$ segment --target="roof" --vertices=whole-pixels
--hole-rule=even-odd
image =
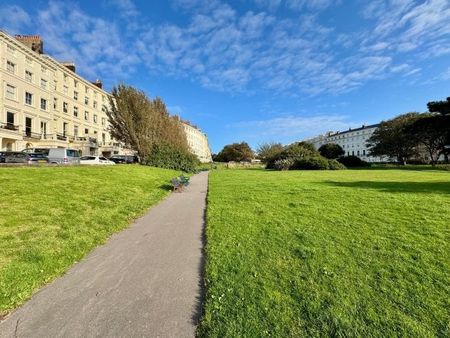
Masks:
[[[330,136],[342,135],[343,134],[358,131],[372,128],[376,128],[381,124],[377,123],[379,124],[368,125],[364,125],[361,127],[353,129],[351,127],[349,130],[343,131],[342,132],[338,131],[329,135]]]

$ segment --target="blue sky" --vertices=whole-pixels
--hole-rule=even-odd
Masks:
[[[210,0],[140,0],[56,1],[36,0],[32,2],[0,0],[0,27],[10,33],[39,34],[44,38],[45,52],[60,60],[75,61],[79,73],[89,79],[101,78],[108,89],[122,81],[142,89],[151,97],[162,96],[170,111],[192,121],[208,134],[213,152],[219,151],[225,144],[238,141],[247,141],[254,147],[265,141],[291,142],[331,130],[341,130],[367,123],[374,123],[408,111],[425,111],[427,101],[450,97],[450,0],[236,0],[232,1]]]

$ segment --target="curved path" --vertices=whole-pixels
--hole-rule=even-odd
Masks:
[[[203,172],[192,177],[190,186],[182,193],[173,193],[127,229],[115,235],[104,245],[94,250],[82,261],[74,266],[63,276],[36,293],[30,301],[3,320],[0,324],[0,337],[194,337],[197,322],[201,314],[204,226],[208,173]]]

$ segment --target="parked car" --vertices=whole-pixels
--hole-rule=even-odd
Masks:
[[[109,159],[117,164],[129,164],[138,163],[139,161],[137,156],[129,155],[114,155],[109,158]]]
[[[44,153],[28,153],[28,164],[43,164],[48,163],[48,158],[46,154]]]
[[[49,163],[56,164],[80,164],[80,155],[78,150],[66,148],[50,148],[48,155],[48,159]]]
[[[7,153],[8,152],[0,152],[0,163],[5,163],[5,157]]]
[[[116,163],[107,159],[107,158],[100,156],[84,156],[80,158],[80,164],[87,165],[115,165]]]
[[[27,149],[23,149],[22,152],[29,153],[41,153],[46,155],[47,157],[51,148],[25,148]]]
[[[45,163],[49,162],[45,154],[37,153],[29,153],[10,151],[12,152],[3,152],[1,158],[1,162],[4,163],[18,163],[35,164]]]

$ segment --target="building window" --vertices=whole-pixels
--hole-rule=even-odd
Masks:
[[[97,116],[95,113],[93,116],[93,122],[96,123],[97,123]]]
[[[40,108],[43,110],[47,110],[47,100],[46,100],[42,98],[41,97],[40,104]]]
[[[67,122],[63,122],[63,136],[67,136],[67,132],[68,124]]]
[[[33,98],[33,94],[29,93],[30,92],[25,92],[25,103],[29,105],[32,105]]]
[[[54,90],[56,91],[57,90],[57,86],[58,82],[56,81],[54,81]]]
[[[74,111],[73,115],[76,117],[78,117],[78,107],[75,107],[74,105]]]
[[[358,149],[357,154],[358,157],[360,155],[360,151]]]
[[[63,111],[64,113],[68,113],[68,103],[67,102],[63,102]]]
[[[78,81],[76,80],[74,80],[74,87],[77,88],[78,88]]]
[[[89,129],[87,128],[85,128],[85,133],[86,135],[89,134]]]
[[[89,93],[89,89],[86,85],[85,89],[85,93],[88,94]]]
[[[106,134],[104,133],[102,133],[102,143],[105,144],[106,142]]]
[[[31,72],[27,70],[25,72],[25,80],[31,83],[33,79],[33,75],[32,72]]]
[[[45,122],[41,121],[40,125],[41,127],[41,135],[45,138],[46,138],[47,128],[47,122]]]
[[[93,106],[96,110],[97,106],[97,101],[93,101]]]
[[[84,100],[85,105],[89,105],[89,98],[87,97],[85,97],[85,102]]]
[[[68,79],[68,75],[64,73],[63,76],[64,82],[67,83]]]
[[[78,92],[76,91],[74,91],[74,97],[73,95],[74,100],[78,100]]]
[[[78,135],[78,133],[79,127],[75,125],[74,128],[74,136],[77,137]]]
[[[106,114],[107,109],[105,105],[102,105],[102,112],[105,112]]]
[[[43,79],[41,79],[41,88],[43,89],[47,89],[47,80]]]
[[[363,150],[363,154],[365,157],[366,153],[366,150]]]
[[[16,87],[15,87],[11,85],[7,84],[6,87],[6,97],[10,99],[15,99],[16,97]]]
[[[54,110],[57,110],[58,104],[58,99],[56,98],[54,98],[53,103]]]
[[[15,73],[15,69],[16,65],[12,62],[8,60],[7,63],[7,71],[11,73]]]
[[[15,118],[15,114],[11,112],[7,112],[7,128],[9,128],[13,129],[14,127]]]
[[[85,111],[84,117],[85,115],[85,120],[89,120],[89,112]]]
[[[64,94],[66,94],[67,96],[68,92],[68,86],[64,85],[63,90]]]
[[[30,137],[32,132],[32,118],[28,117],[26,117],[25,120],[25,132],[26,136]]]
[[[101,121],[102,126],[105,126],[106,124],[106,119],[104,118],[102,118]]]

